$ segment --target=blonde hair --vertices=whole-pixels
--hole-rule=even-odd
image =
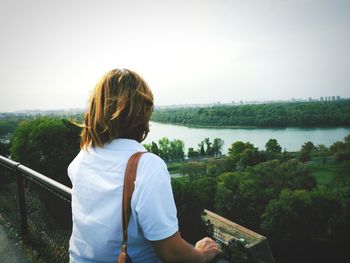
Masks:
[[[124,69],[115,69],[106,73],[98,82],[91,95],[88,109],[84,115],[84,121],[82,126],[82,130],[80,147],[85,149],[89,146],[102,146],[116,138],[125,138],[137,140],[139,142],[143,141],[146,137],[149,131],[149,122],[153,109],[153,94],[145,81],[136,73],[130,70]]]

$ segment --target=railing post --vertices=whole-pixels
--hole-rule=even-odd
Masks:
[[[19,212],[21,224],[21,231],[22,237],[26,237],[26,236],[28,232],[27,213],[26,205],[25,201],[25,197],[24,180],[25,180],[24,176],[22,176],[18,170],[18,166],[20,165],[19,162],[16,166],[16,170],[15,170],[17,182],[18,196],[18,200]]]

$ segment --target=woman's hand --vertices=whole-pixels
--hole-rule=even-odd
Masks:
[[[196,243],[195,247],[194,247],[181,238],[180,232],[176,232],[175,234],[168,238],[162,240],[156,241],[152,241],[152,244],[157,254],[163,262],[180,263],[204,263],[209,262],[217,255],[221,252],[216,243],[211,239],[207,237],[202,239]]]
[[[197,242],[195,246],[195,250],[196,249],[202,253],[204,257],[204,262],[209,262],[213,259],[219,254],[222,253],[221,249],[220,249],[215,241],[210,238],[206,237]]]

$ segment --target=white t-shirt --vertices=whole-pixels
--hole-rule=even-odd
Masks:
[[[127,162],[131,155],[139,151],[147,151],[144,147],[136,141],[127,139],[116,139],[102,147],[89,148],[88,151],[82,149],[80,152],[68,167],[68,175],[72,183],[72,203],[73,229],[71,237],[69,250],[70,256],[70,263],[101,262],[115,262],[121,250],[122,234],[121,212],[122,208],[122,197],[124,176]],[[146,153],[141,156],[138,167],[135,183],[135,187],[131,202],[132,213],[128,229],[128,253],[134,263],[160,262],[154,251],[150,241],[162,240],[171,236],[178,231],[177,213],[172,191],[169,172],[166,165],[162,159],[151,153]]]

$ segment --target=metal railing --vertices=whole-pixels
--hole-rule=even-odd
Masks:
[[[0,156],[0,222],[6,225],[14,232],[19,235],[24,242],[32,247],[34,255],[45,262],[68,262],[69,258],[68,249],[72,223],[71,220],[71,189],[48,177],[10,159]]]
[[[68,250],[71,231],[71,189],[60,183],[19,163],[4,157],[0,155],[0,223],[7,224],[10,229],[18,232],[23,240],[30,245],[38,256],[46,262],[69,262],[69,257]],[[226,260],[219,257],[211,263],[230,263]]]

